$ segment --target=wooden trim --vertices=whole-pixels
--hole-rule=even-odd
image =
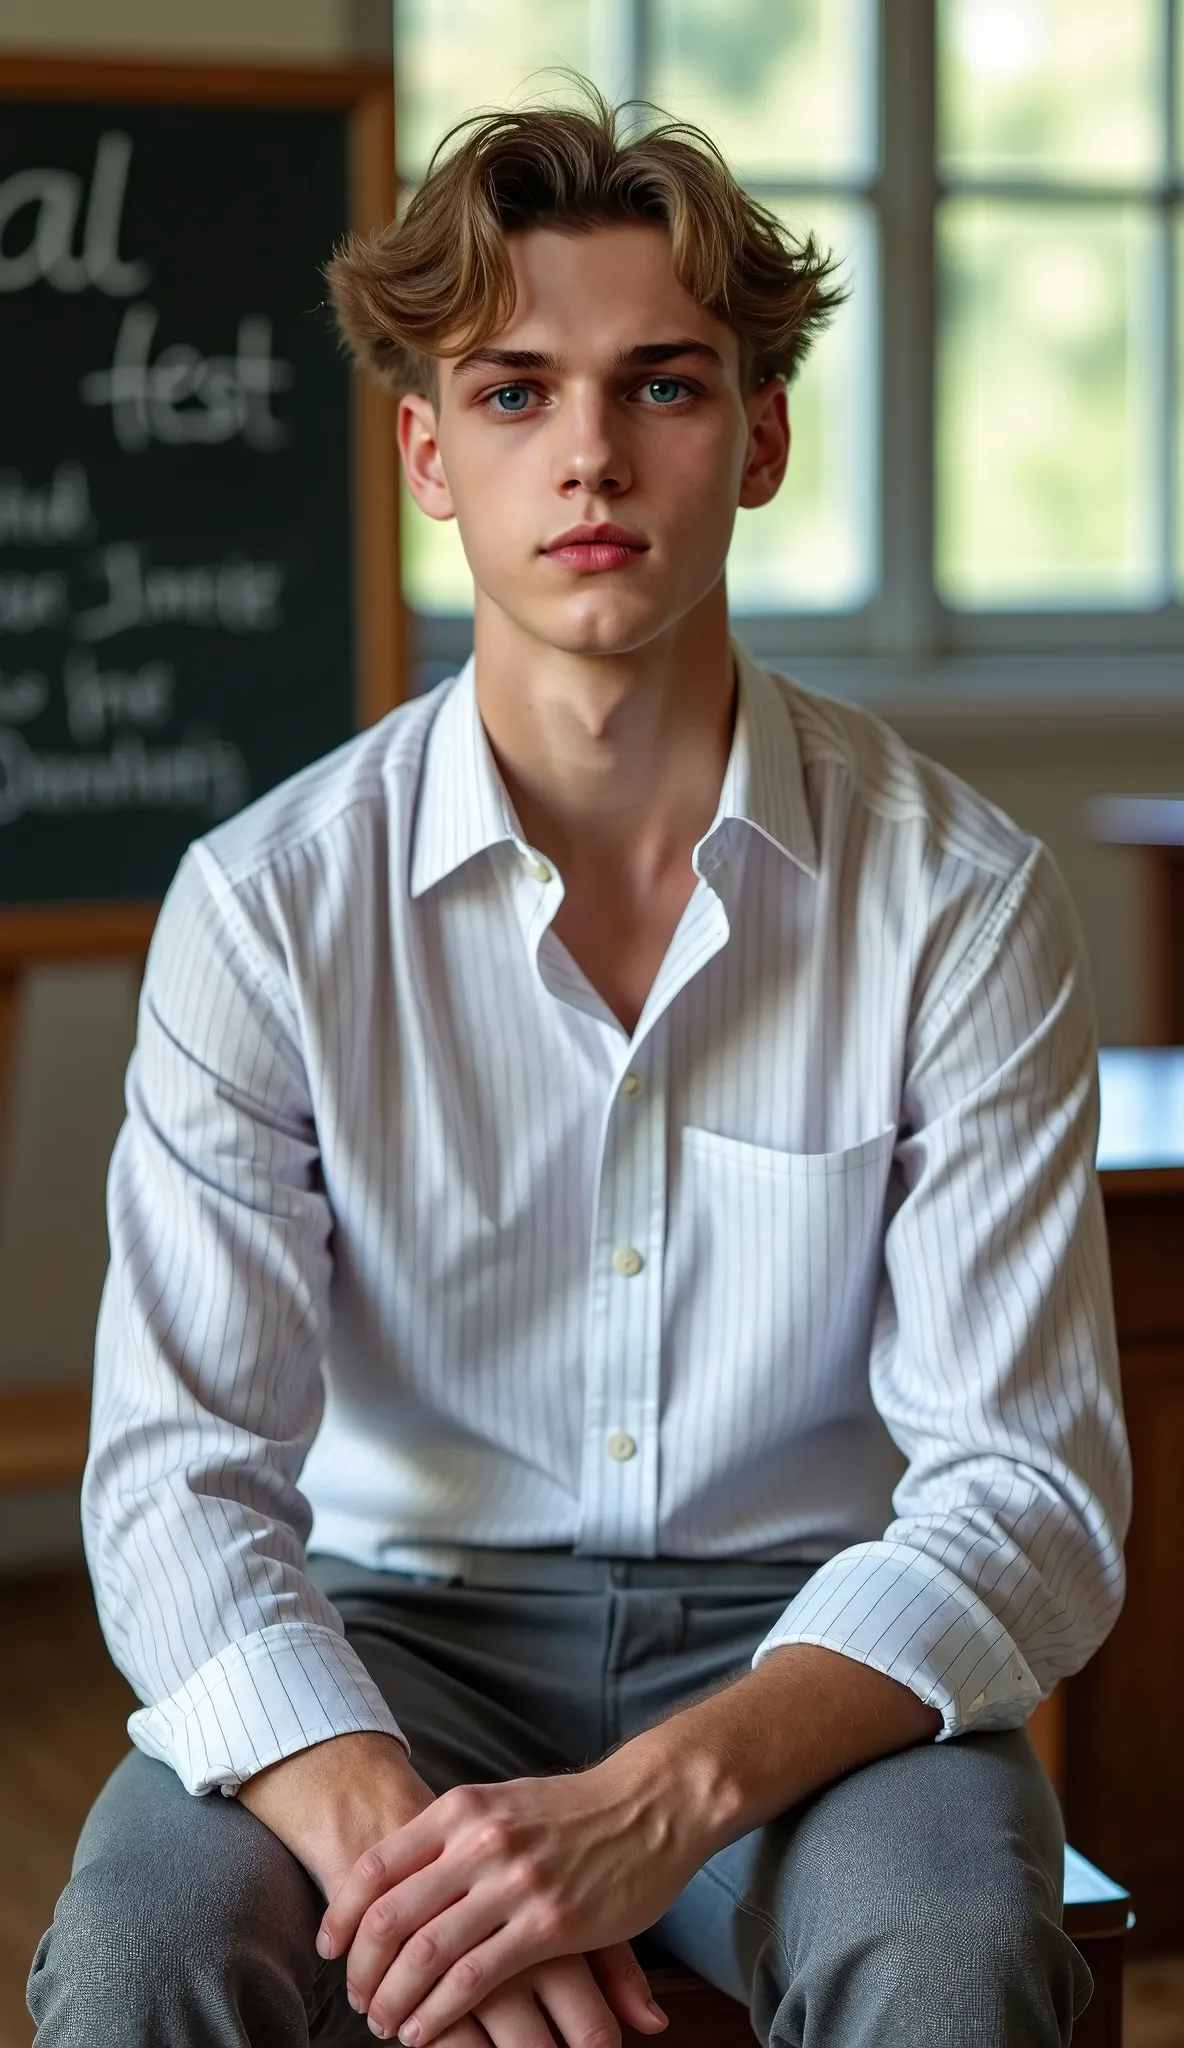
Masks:
[[[374,722],[403,701],[407,693],[406,625],[402,595],[399,520],[399,460],[396,438],[397,405],[392,395],[361,367],[354,372],[352,396],[353,483],[356,650],[356,715],[360,727]],[[369,92],[358,105],[351,127],[350,176],[350,213],[353,227],[364,234],[394,218],[397,203],[393,88]]]
[[[82,904],[48,904],[41,906],[0,907],[0,970],[33,960],[142,956],[146,953],[160,906],[154,902]]]
[[[188,62],[171,59],[75,55],[65,58],[52,55],[0,54],[0,94],[19,99],[68,99],[83,103],[119,100],[130,103],[278,105],[349,109],[377,91],[393,92],[389,66],[276,66],[272,64]]]
[[[81,1478],[88,1450],[91,1392],[90,1383],[39,1390],[0,1389],[0,1491],[77,1483]]]
[[[1130,1196],[1184,1192],[1184,1166],[1154,1166],[1131,1168],[1109,1168],[1098,1173],[1102,1192],[1106,1200]]]

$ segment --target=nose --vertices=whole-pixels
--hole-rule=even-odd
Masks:
[[[559,411],[555,451],[556,485],[564,494],[576,487],[590,493],[624,490],[632,480],[625,444],[626,424],[610,393],[589,387],[576,387],[569,393]]]

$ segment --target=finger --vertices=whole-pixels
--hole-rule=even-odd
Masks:
[[[537,1997],[554,2023],[559,2039],[565,2042],[590,2041],[619,2041],[620,2024],[598,1985],[585,1956],[573,1955],[549,1960],[531,1972]]]
[[[588,1961],[607,2001],[617,2018],[624,2024],[643,2031],[658,2032],[668,2024],[668,2017],[653,1998],[647,1977],[628,1940],[590,1951]]]
[[[440,1856],[445,1837],[436,1817],[439,1801],[359,1855],[322,1917],[316,1943],[318,1953],[326,1958],[339,1954],[352,1942],[362,1916],[378,1897]]]
[[[474,1892],[457,1899],[455,1883],[450,1883],[441,1860],[377,1899],[364,1913],[346,1959],[347,1985],[359,2001],[359,2009],[366,2011],[385,1979],[403,1995],[403,2012],[436,1982],[446,1968],[499,1925],[504,1915]]]
[[[489,2048],[490,2037],[483,2024],[470,2014],[439,2037],[433,2048]],[[543,2044],[543,2048],[554,2048],[554,2043],[549,2039]],[[512,2048],[516,2048],[515,2038],[512,2034],[509,2038]],[[532,2042],[529,2048],[535,2048]]]
[[[522,1988],[519,1978],[500,1986],[482,2005],[477,2017],[489,2040],[498,2048],[555,2048],[555,2036],[532,1991]],[[452,2042],[454,2029],[449,2028],[433,2041],[432,2048],[444,2048]]]
[[[434,2048],[489,2048],[490,2037],[483,2024],[478,2021],[476,2016],[470,2015],[456,2024],[439,2037]],[[544,2048],[554,2048],[554,2044],[549,2041],[544,2044]]]
[[[395,2038],[416,2045],[435,2042],[442,2031],[457,2019],[475,2010],[499,1987],[537,1959],[523,1953],[522,1939],[503,1927],[491,1939],[473,1944],[445,1969],[407,1995],[398,1976],[399,1964],[383,1980],[369,2006],[368,2020],[379,2038]]]
[[[347,1966],[348,1982],[375,2031],[389,2039],[420,2007],[420,2001],[435,1996],[446,1981],[450,1987],[447,1997],[436,2005],[435,2031],[472,2011],[478,2001],[524,1965],[520,1942],[512,1949],[503,1941],[498,1955],[503,1967],[492,1969],[487,1936],[504,1922],[504,1911],[490,1899],[474,1891],[425,1924],[415,1928],[390,1961],[390,1937],[378,1936],[378,1954],[388,1959],[378,1967],[377,1977],[354,1970],[352,1949]],[[373,1911],[380,1913],[385,1900]]]

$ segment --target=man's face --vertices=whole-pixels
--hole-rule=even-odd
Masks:
[[[609,654],[642,646],[685,615],[714,587],[723,572],[737,506],[767,503],[782,481],[788,450],[785,395],[776,380],[745,399],[740,390],[738,335],[696,304],[673,274],[667,232],[659,225],[624,222],[575,235],[534,227],[506,238],[518,293],[512,319],[484,348],[548,358],[529,364],[442,357],[439,416],[425,397],[404,397],[399,408],[399,439],[411,491],[429,517],[455,517],[478,591],[536,639],[574,653]],[[620,566],[603,569],[562,562],[546,551],[572,526],[610,523],[625,527],[645,545]]]

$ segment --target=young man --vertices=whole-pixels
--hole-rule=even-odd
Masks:
[[[739,188],[704,136],[672,124],[625,143],[598,96],[589,107],[478,117],[394,225],[334,260],[332,289],[352,345],[399,391],[398,438],[410,488],[429,517],[457,519],[476,586],[473,655],[460,672],[194,844],[168,894],[152,947],[109,1198],[112,1263],[102,1306],[83,1526],[106,1640],[145,1705],[128,1722],[135,1745],[98,1798],[28,1984],[41,2046],[401,2041],[539,2048],[662,2031],[629,1941],[649,1931],[748,2006],[758,2038],[782,2048],[1066,2043],[1089,1980],[1060,1926],[1061,1819],[1023,1725],[1038,1699],[1093,1652],[1118,1612],[1129,1486],[1098,1179],[1096,1033],[1078,924],[1045,846],[862,710],[816,696],[754,661],[730,632],[724,566],[737,508],[770,501],[788,461],[785,384],[836,297],[816,245],[795,246]]]

